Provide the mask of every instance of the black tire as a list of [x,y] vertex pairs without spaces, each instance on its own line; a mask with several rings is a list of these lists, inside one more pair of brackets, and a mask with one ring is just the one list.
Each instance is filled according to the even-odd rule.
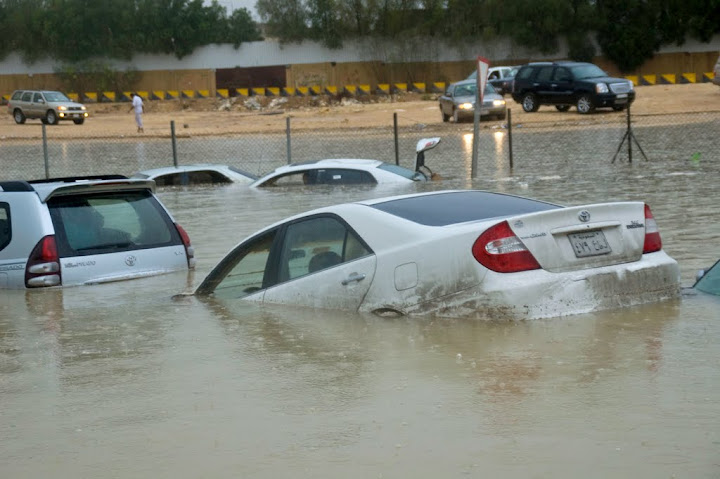
[[569,110],[570,109],[570,105],[556,105],[556,109],[561,112],[565,112]]
[[24,124],[26,120],[26,118],[22,111],[19,109],[15,109],[13,113],[13,117],[16,123],[19,124]]
[[45,119],[46,119],[48,124],[53,125],[57,124],[58,123],[58,119],[57,115],[54,110],[48,110],[46,114]]
[[583,114],[589,114],[595,110],[595,106],[593,105],[591,97],[588,95],[581,95],[577,101],[576,106],[578,113]]
[[532,93],[527,93],[522,96],[521,101],[522,107],[525,112],[535,112],[538,110],[539,106],[536,95]]
[[448,122],[450,118],[450,116],[444,113],[443,109],[441,107],[440,109],[442,117],[442,121],[444,122]]
[[77,125],[82,125],[84,123],[85,119],[83,118],[79,119],[75,119],[74,118],[73,123]]

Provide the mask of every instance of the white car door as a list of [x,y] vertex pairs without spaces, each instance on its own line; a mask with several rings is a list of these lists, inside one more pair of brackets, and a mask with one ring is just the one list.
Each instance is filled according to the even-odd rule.
[[348,225],[337,216],[325,214],[300,219],[287,225],[283,232],[281,244],[276,256],[277,280],[274,285],[267,288],[264,297],[265,303],[291,304],[312,307],[333,309],[354,310],[358,309],[368,290],[375,274],[376,258],[370,249]]

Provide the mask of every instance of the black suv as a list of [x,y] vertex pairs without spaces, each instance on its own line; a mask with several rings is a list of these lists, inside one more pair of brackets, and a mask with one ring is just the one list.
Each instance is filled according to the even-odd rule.
[[634,102],[635,94],[632,82],[626,79],[609,77],[604,71],[594,64],[577,62],[539,62],[523,65],[514,78],[512,89],[512,96],[515,101],[521,104],[525,112],[535,112],[542,105],[553,105],[560,111],[566,111],[575,104],[579,113],[584,114],[592,112],[596,107],[611,107],[618,112]]

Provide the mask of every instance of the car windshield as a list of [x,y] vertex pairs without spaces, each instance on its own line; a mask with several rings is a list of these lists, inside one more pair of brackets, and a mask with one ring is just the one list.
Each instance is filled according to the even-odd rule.
[[713,267],[706,271],[702,277],[695,284],[694,288],[700,291],[711,294],[720,296],[720,260]]
[[481,191],[462,191],[397,199],[372,205],[372,207],[417,223],[430,226],[442,226],[497,217],[502,217],[561,208],[561,206],[521,197]]
[[44,95],[46,99],[46,101],[55,102],[67,102],[71,101],[69,98],[62,93],[58,92],[44,92]]
[[409,169],[400,166],[387,163],[382,163],[378,168],[403,177],[409,179],[416,181],[425,179],[424,175],[419,172],[415,172]]
[[584,79],[591,78],[604,77],[608,74],[595,65],[589,64],[587,65],[575,66],[571,68],[575,79]]

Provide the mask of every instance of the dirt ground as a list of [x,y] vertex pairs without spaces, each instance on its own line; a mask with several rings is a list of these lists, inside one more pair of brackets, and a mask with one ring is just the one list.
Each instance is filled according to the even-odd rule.
[[[49,132],[54,137],[83,138],[115,138],[131,136],[166,137],[170,132],[170,123],[174,120],[177,136],[218,136],[242,133],[264,133],[284,131],[289,117],[293,129],[352,129],[393,126],[393,114],[397,112],[398,126],[422,125],[440,128],[468,128],[468,123],[458,125],[442,123],[437,102],[438,94],[407,94],[387,96],[366,96],[357,98],[332,98],[327,96],[280,98],[253,98],[168,100],[145,101],[144,134],[137,133],[129,103],[87,104],[90,116],[82,126],[63,121]],[[720,88],[710,83],[641,86],[636,88],[637,97],[632,106],[632,115],[661,115],[671,122],[673,114],[696,112],[720,112]],[[589,125],[595,122],[606,122],[610,116],[625,116],[624,112],[602,109],[591,115],[578,115],[574,108],[564,114],[544,105],[537,113],[527,113],[506,94],[508,105],[512,110],[513,124],[538,125],[570,124]],[[40,120],[29,120],[23,125],[16,125],[9,114],[0,115],[0,141],[40,137]],[[489,128],[496,126],[498,122],[483,122],[482,127]]]

